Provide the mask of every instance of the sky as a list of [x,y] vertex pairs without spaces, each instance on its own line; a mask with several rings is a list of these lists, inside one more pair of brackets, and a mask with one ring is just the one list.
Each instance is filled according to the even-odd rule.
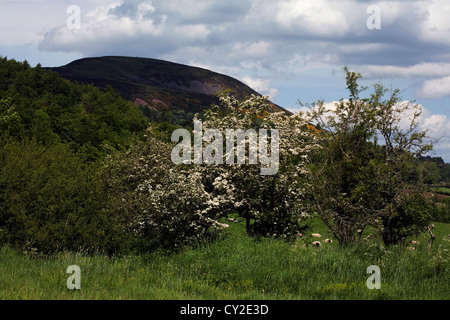
[[420,121],[420,129],[428,129],[429,136],[440,139],[430,155],[443,157],[450,164],[450,0],[379,1],[357,0],[146,0],[69,0],[0,0],[0,56],[21,61],[26,60],[33,66],[39,63],[45,67],[60,66],[84,57],[115,55],[155,58],[205,68],[237,78],[281,106],[292,111],[301,110],[298,102],[311,103],[320,99],[330,103],[348,97],[345,82],[344,66],[362,75],[361,83],[368,86],[380,82],[389,88],[400,89],[402,99],[422,105],[423,111]]

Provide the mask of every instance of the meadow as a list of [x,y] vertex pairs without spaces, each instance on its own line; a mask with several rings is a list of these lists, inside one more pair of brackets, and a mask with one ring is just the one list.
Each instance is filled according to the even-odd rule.
[[450,188],[442,187],[433,187],[432,190],[433,192],[441,194],[450,196]]
[[[429,234],[425,233],[414,240],[419,241],[414,250],[409,249],[410,245],[398,245],[386,248],[371,241],[365,241],[349,246],[339,246],[335,241],[318,248],[309,245],[313,239],[309,236],[314,231],[322,234],[322,240],[331,236],[319,221],[314,221],[305,237],[291,244],[281,240],[265,238],[253,238],[246,235],[244,221],[228,222],[230,226],[220,238],[203,245],[185,248],[177,253],[160,251],[142,255],[129,255],[110,258],[100,255],[88,255],[81,253],[60,253],[45,257],[34,257],[32,253],[24,254],[4,245],[0,250],[0,299],[17,300],[234,300],[374,300],[446,300],[450,299],[450,265],[449,261],[450,237],[450,224],[436,223],[433,231],[437,237],[431,250],[427,249]],[[69,265],[78,265],[81,270],[81,290],[68,290],[66,283],[70,275],[66,271]],[[379,265],[381,274],[381,289],[368,289],[366,282],[370,275],[366,269],[372,265]]]

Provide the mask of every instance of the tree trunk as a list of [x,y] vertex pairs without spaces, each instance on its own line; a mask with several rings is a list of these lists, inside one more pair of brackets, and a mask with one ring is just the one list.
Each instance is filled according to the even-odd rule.
[[431,236],[430,240],[429,240],[427,245],[429,250],[430,249],[431,249],[433,243],[436,238],[436,235],[433,234],[431,230],[431,229],[435,227],[434,226],[433,224],[430,226],[428,226],[428,231],[429,231]]
[[247,233],[250,237],[251,235],[251,231],[250,218],[248,215],[246,218],[246,227]]

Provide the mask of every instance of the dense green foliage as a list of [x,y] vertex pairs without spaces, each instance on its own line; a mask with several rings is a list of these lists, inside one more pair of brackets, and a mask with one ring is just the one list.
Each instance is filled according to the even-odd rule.
[[107,211],[107,191],[100,176],[101,160],[113,150],[125,150],[132,142],[135,135],[141,133],[147,126],[148,121],[134,104],[123,100],[110,88],[103,92],[93,86],[75,84],[61,78],[54,72],[44,70],[39,65],[33,69],[26,62],[22,63],[1,58],[0,63],[0,242],[7,242],[25,252],[44,253],[66,250],[102,251],[110,254],[123,251],[128,243],[123,232],[123,218]]
[[407,171],[408,176],[407,179],[412,182],[417,181],[421,181],[428,186],[427,190],[429,195],[434,194],[433,199],[434,197],[434,207],[432,213],[434,221],[449,223],[450,221],[450,164],[444,162],[442,158],[426,156],[424,157],[413,158],[409,164]]
[[33,138],[45,145],[54,145],[58,143],[68,144],[73,151],[90,161],[101,158],[108,153],[109,148],[123,149],[130,145],[134,134],[141,132],[146,128],[148,121],[134,104],[124,100],[110,88],[102,91],[90,85],[79,85],[63,79],[55,72],[42,69],[39,65],[32,69],[28,64],[0,58],[0,120],[0,128],[5,135],[5,130],[18,139],[29,139]]
[[[416,174],[420,174],[425,183],[430,184],[437,184],[450,185],[450,164],[445,162],[441,157],[422,156],[417,158],[412,161],[411,166],[417,168]],[[414,171],[413,173],[412,173],[414,178]]]
[[140,107],[143,113],[150,121],[155,122],[166,122],[170,124],[175,125],[186,127],[191,126],[194,115],[192,112],[185,113],[184,110],[180,110],[170,111],[165,109],[159,110],[155,110],[145,107]]
[[71,152],[68,146],[60,144],[46,147],[35,141],[25,141],[3,140],[0,149],[0,242],[6,242],[23,251],[35,254],[55,252],[60,250],[113,253],[122,251],[125,247],[122,218],[104,210],[105,204],[105,192],[95,164],[85,164]]

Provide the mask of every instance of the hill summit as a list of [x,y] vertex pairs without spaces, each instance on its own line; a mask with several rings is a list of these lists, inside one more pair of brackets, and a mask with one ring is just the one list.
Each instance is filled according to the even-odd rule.
[[[64,66],[53,68],[60,76],[68,80],[91,84],[100,88],[105,88],[109,85],[125,99],[132,100],[142,108],[144,112],[149,110],[179,112],[189,115],[202,111],[219,102],[216,94],[220,91],[227,91],[238,99],[242,99],[251,95],[261,95],[237,79],[205,69],[156,59],[118,56],[106,56],[104,57],[84,58],[70,63]],[[287,110],[273,104],[274,111],[283,111],[289,114]]]

